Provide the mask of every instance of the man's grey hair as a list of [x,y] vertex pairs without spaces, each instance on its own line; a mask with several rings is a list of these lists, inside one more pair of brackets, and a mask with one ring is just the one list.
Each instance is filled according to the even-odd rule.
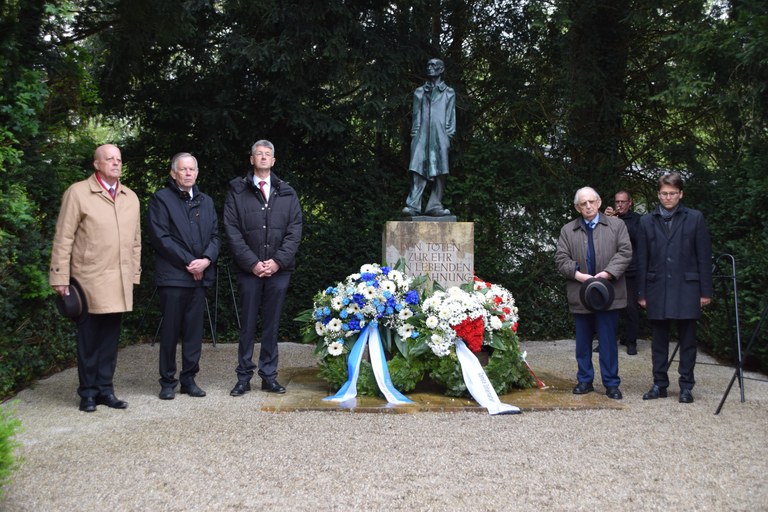
[[596,200],[600,200],[601,199],[598,193],[591,187],[582,187],[576,191],[574,198],[574,205],[578,205],[579,201],[579,198],[580,194],[584,193],[588,193],[592,194],[595,198]]
[[175,171],[177,170],[177,162],[182,158],[192,158],[195,163],[195,169],[198,169],[198,163],[196,158],[191,154],[187,152],[176,153],[172,158],[171,163],[171,169]]
[[251,150],[251,154],[254,154],[256,147],[265,147],[271,150],[273,158],[275,155],[275,150],[274,146],[270,141],[266,140],[258,140],[252,145]]

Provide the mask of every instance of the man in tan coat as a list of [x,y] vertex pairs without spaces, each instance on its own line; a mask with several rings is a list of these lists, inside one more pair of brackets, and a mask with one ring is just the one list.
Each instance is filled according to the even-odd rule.
[[97,405],[105,405],[111,408],[124,409],[128,404],[115,396],[113,386],[122,313],[133,309],[133,285],[139,284],[141,247],[139,201],[135,193],[119,182],[122,169],[121,152],[116,146],[107,144],[96,148],[93,165],[96,171],[89,178],[71,185],[64,194],[53,243],[49,282],[60,296],[69,295],[70,278],[76,278],[84,292],[88,312],[77,319],[77,356],[79,383],[80,411],[94,412]]

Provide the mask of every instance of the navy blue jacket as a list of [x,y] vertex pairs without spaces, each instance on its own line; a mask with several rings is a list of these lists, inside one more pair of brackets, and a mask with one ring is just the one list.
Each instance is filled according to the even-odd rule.
[[[154,194],[150,200],[148,212],[148,231],[151,244],[155,251],[155,281],[157,286],[173,286],[184,287],[211,286],[215,278],[215,264],[219,254],[220,242],[218,231],[218,221],[212,198],[199,192],[196,185],[192,188],[193,196],[189,199],[189,194],[180,190],[173,181],[169,180],[165,187]],[[194,259],[207,258],[213,263],[205,270],[203,280],[195,281],[191,273],[186,270],[186,266]]]
[[702,214],[699,210],[688,208],[680,204],[673,216],[671,229],[668,229],[660,211],[660,206],[641,218],[637,249],[638,257],[638,298],[646,300],[647,319],[652,320],[675,319],[699,319],[701,315],[700,298],[713,296],[711,239]]
[[251,273],[257,262],[272,259],[278,263],[281,271],[293,271],[302,233],[302,213],[297,194],[291,186],[272,173],[269,199],[266,204],[259,189],[253,182],[253,173],[230,181],[230,189],[225,202],[223,222],[225,231],[232,254],[235,270],[244,273]]

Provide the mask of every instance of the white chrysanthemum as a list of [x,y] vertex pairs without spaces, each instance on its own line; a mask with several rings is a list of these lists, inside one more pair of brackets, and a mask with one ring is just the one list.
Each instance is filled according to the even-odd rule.
[[447,294],[450,296],[459,296],[464,295],[467,293],[458,287],[454,286],[449,288],[448,287]]
[[359,312],[360,308],[357,304],[357,303],[352,302],[346,307],[347,312],[351,315],[353,315]]
[[438,334],[434,333],[433,333],[430,338],[431,343],[437,345],[444,343],[444,340],[442,336]]
[[394,294],[397,290],[397,286],[393,281],[389,280],[385,280],[380,283],[380,289],[384,291],[387,291]]
[[493,315],[495,316],[491,316],[490,321],[491,328],[495,330],[501,329],[502,325],[502,322],[497,316]]
[[435,329],[438,325],[439,321],[437,317],[433,316],[428,316],[425,322],[427,328],[431,329]]
[[354,273],[356,274],[351,274],[351,275],[347,277],[347,282],[354,282],[359,280],[360,278],[360,274],[358,273]]
[[334,297],[331,301],[331,307],[333,310],[338,311],[342,309],[343,305],[342,299],[339,297]]
[[343,352],[343,344],[337,341],[333,342],[328,345],[328,353],[332,356],[338,356],[342,354]]
[[410,338],[412,336],[413,332],[413,326],[409,324],[402,324],[397,330],[397,331],[401,338],[406,339]]
[[401,271],[395,270],[391,270],[388,275],[388,278],[392,280],[396,283],[398,287],[403,287],[405,284],[405,279]]
[[315,328],[317,335],[323,337],[326,333],[326,329],[323,323],[321,322],[316,322],[315,324]]
[[361,267],[360,272],[360,274],[369,273],[373,273],[377,274],[380,273],[380,269],[377,267],[371,264],[365,264]]
[[399,319],[403,320],[407,320],[413,316],[413,313],[411,309],[407,307],[404,307],[398,314]]
[[377,289],[373,287],[366,286],[363,291],[362,293],[365,299],[367,300],[371,300],[377,296]]
[[341,330],[342,324],[341,320],[337,318],[334,318],[330,320],[326,326],[327,331],[332,332],[338,332]]

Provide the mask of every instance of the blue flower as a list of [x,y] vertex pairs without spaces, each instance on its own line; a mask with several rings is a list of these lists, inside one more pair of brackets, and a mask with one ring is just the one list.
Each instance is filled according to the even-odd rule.
[[411,290],[406,293],[405,298],[406,303],[411,304],[418,304],[419,302],[419,296],[417,291],[415,290]]
[[349,315],[349,314],[346,310],[342,310],[339,314],[340,318],[344,319],[348,317]]
[[380,268],[384,276],[388,276],[389,273],[391,269],[389,268],[391,267],[384,266]]

